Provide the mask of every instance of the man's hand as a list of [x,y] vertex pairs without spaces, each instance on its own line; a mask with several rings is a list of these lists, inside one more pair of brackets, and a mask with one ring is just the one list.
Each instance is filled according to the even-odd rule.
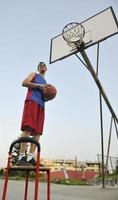
[[50,86],[50,84],[38,84],[37,87],[43,91],[47,88],[51,87]]

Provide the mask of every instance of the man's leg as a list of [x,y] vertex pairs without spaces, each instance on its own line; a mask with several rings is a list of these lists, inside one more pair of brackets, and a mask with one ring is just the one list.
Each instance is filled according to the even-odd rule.
[[[30,145],[29,154],[27,160],[30,164],[35,165],[36,165],[36,162],[34,158],[35,157],[36,145],[31,143]],[[36,142],[39,142],[40,136],[41,135],[37,135],[32,137],[36,140],[38,141]]]
[[[36,145],[35,144],[31,144],[30,147],[29,153],[30,151],[30,153],[35,154],[36,149]],[[39,142],[40,136],[41,135],[37,135],[32,137],[37,141],[38,142]]]
[[[20,153],[25,153],[25,151],[27,143],[21,143],[20,149]],[[28,131],[22,131],[21,136],[22,137],[29,137],[30,136],[30,132]]]
[[[27,165],[27,158],[25,154],[26,148],[27,143],[21,143],[20,146],[20,151],[18,165]],[[21,133],[21,137],[26,137],[30,136],[30,132],[28,131],[24,131]]]

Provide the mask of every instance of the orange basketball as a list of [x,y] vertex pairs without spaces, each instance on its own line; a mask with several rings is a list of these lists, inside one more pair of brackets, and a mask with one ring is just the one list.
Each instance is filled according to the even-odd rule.
[[57,93],[57,92],[56,88],[52,85],[49,85],[46,87],[45,88],[43,91],[43,95],[45,100],[50,100],[54,99]]

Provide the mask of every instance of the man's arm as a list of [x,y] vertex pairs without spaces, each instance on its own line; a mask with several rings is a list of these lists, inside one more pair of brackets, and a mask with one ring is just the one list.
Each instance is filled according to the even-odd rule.
[[23,80],[22,85],[23,87],[27,87],[30,88],[35,89],[35,88],[43,90],[46,85],[47,84],[38,84],[30,82],[33,80],[33,79],[35,75],[35,72],[34,72],[30,74],[29,74],[27,78]]

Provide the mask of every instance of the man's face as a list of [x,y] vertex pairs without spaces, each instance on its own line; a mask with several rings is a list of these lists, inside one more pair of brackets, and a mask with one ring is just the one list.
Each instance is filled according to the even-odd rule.
[[40,64],[38,69],[39,73],[44,74],[47,70],[47,68],[45,64],[41,64],[41,66]]

